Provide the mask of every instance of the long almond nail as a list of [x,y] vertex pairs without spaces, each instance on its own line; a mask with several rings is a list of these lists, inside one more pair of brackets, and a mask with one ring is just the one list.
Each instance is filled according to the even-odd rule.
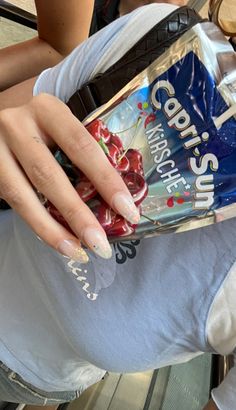
[[112,250],[110,245],[105,235],[100,231],[94,228],[86,228],[83,234],[83,239],[90,249],[94,251],[97,255],[105,259],[110,259],[112,256]]
[[87,263],[89,260],[89,258],[87,254],[82,247],[81,247],[75,242],[71,240],[64,240],[58,247],[58,251],[65,256],[70,258],[81,263]]
[[118,192],[113,196],[112,201],[112,207],[114,207],[118,212],[121,215],[126,219],[133,224],[137,224],[139,222],[140,218],[140,214],[131,197],[128,195],[122,192]]

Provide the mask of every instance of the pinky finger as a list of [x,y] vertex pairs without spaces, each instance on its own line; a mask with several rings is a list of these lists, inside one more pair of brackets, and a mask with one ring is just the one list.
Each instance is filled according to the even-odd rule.
[[0,166],[0,197],[6,201],[30,226],[38,237],[39,237],[46,243],[60,253],[65,256],[82,263],[87,263],[89,259],[87,254],[81,246],[79,239],[74,236],[61,225],[52,218],[39,200],[28,180],[21,170],[19,166],[6,147],[2,147],[1,151]]

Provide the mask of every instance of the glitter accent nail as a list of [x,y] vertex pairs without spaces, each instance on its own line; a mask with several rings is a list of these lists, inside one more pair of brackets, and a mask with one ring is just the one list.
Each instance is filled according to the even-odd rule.
[[64,240],[58,247],[58,251],[65,256],[70,258],[81,263],[87,263],[89,260],[89,258],[87,254],[82,247],[78,245],[79,244],[74,241],[70,240]]

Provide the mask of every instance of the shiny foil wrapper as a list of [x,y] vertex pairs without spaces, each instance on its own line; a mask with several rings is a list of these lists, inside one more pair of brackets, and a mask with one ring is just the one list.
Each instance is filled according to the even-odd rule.
[[[204,226],[236,216],[236,55],[231,46],[217,27],[213,23],[205,22],[195,26],[174,43],[166,52],[127,85],[107,103],[87,117],[84,124],[103,149],[112,164],[122,176],[140,210],[141,220],[137,226],[130,224],[110,209],[84,175],[72,164],[60,150],[56,156],[78,193],[95,214],[107,233],[110,241],[127,240],[173,232],[180,232]],[[52,205],[48,204],[48,210],[54,217],[66,226],[65,222]]]

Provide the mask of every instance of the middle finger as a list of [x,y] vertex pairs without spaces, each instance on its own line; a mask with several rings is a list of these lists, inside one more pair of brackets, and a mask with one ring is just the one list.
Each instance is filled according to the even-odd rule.
[[[85,128],[62,102],[58,100],[56,104],[49,104],[47,99],[47,106],[44,108],[45,114],[41,120],[42,129],[47,129],[50,135],[77,167],[81,169],[104,199],[116,212],[132,223],[136,224],[140,218],[139,212],[127,187],[121,177],[111,164],[103,151],[99,145]],[[57,120],[52,122],[50,119],[53,115]]]

